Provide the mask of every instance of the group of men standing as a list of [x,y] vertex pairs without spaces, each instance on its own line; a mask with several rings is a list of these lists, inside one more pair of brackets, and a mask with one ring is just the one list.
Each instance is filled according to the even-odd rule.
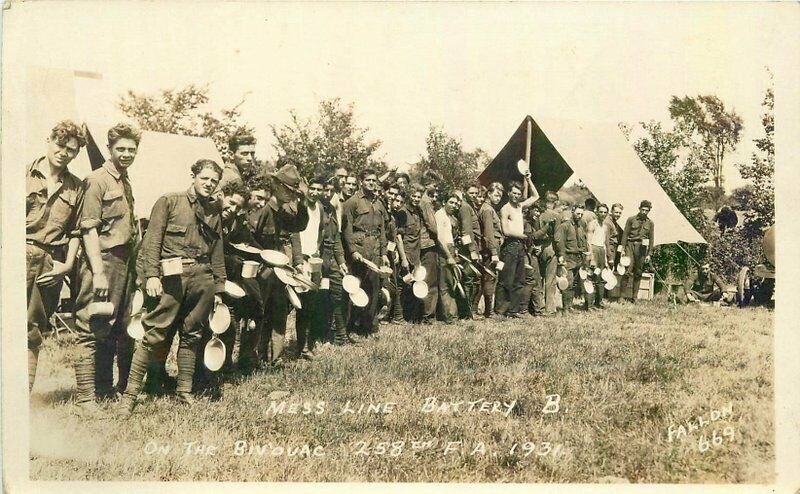
[[[617,223],[623,211],[621,204],[566,204],[552,191],[540,198],[528,171],[519,182],[470,185],[466,191],[444,189],[436,172],[424,172],[420,183],[412,183],[408,174],[364,169],[355,176],[342,167],[333,176],[301,177],[295,164],[286,164],[268,175],[267,186],[249,191],[241,174],[255,165],[255,138],[239,134],[229,142],[232,161],[222,165],[207,159],[185,164],[192,178],[188,188],[164,195],[155,203],[143,234],[134,212],[134,195],[126,172],[136,159],[141,133],[131,125],[119,124],[108,131],[108,161],[80,181],[67,168],[87,140],[80,126],[65,120],[52,129],[45,156],[29,165],[26,177],[26,214],[29,386],[33,386],[42,334],[58,304],[62,278],[71,276],[78,352],[75,365],[76,403],[84,413],[100,413],[96,402],[120,397],[118,409],[130,414],[145,382],[161,384],[166,380],[165,362],[174,337],[178,335],[176,398],[189,404],[203,387],[219,392],[219,374],[206,370],[201,354],[211,336],[208,319],[222,304],[230,308],[231,324],[220,337],[227,351],[221,374],[279,367],[284,359],[288,316],[293,305],[299,357],[311,360],[317,343],[350,344],[377,333],[381,321],[423,323],[498,316],[513,319],[569,313],[576,295],[583,294],[583,309],[603,308],[604,292],[601,270],[613,270],[624,256],[631,260],[630,270],[622,279],[622,294],[635,301],[642,272],[653,250],[654,228],[647,200],[622,228]],[[312,288],[300,290],[296,302],[280,268],[261,261],[258,251],[280,251],[289,261],[291,271],[311,277]],[[367,299],[356,303],[344,285],[354,277]],[[133,319],[139,320],[145,334],[136,345],[126,332]],[[590,292],[578,281],[587,274],[596,288]],[[140,309],[132,300],[138,290],[144,300]],[[116,359],[118,380],[112,383]],[[236,366],[233,350],[238,340]]]

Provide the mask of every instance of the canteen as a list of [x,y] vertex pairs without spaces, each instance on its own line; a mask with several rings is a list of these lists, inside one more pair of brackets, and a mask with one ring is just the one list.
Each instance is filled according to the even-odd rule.
[[286,289],[290,303],[297,309],[302,309],[302,305],[299,297],[292,286],[286,285]]
[[425,280],[427,276],[427,272],[426,268],[422,265],[419,265],[414,269],[413,274],[414,281],[418,282],[423,281]]
[[607,280],[606,279],[605,288],[608,290],[613,290],[617,285],[617,279],[612,274],[612,277]]
[[348,274],[344,276],[342,281],[342,285],[345,291],[349,294],[353,294],[360,289],[360,281],[357,277]]
[[130,322],[127,328],[127,332],[130,337],[138,341],[139,341],[144,337],[145,333],[141,320],[142,316],[137,314],[131,318]]
[[631,260],[629,256],[621,256],[619,264],[622,266],[626,267],[630,266],[631,262]]
[[556,281],[558,289],[562,291],[563,291],[567,289],[569,285],[569,283],[566,277],[560,276],[556,277]]
[[132,298],[130,314],[132,315],[137,314],[141,311],[144,303],[144,298],[143,293],[139,290],[135,290]]
[[209,317],[209,324],[210,328],[214,334],[220,334],[225,332],[231,324],[231,317],[229,308],[225,304],[221,303],[215,306]]
[[614,275],[612,270],[608,268],[604,268],[601,273],[601,277],[604,281],[609,282],[610,279],[615,279]]
[[626,267],[621,264],[620,263],[617,267],[617,273],[620,275],[624,275],[626,271]]
[[427,284],[424,280],[420,280],[414,282],[412,289],[414,296],[420,299],[424,299],[428,295],[429,289]]
[[260,264],[259,262],[253,261],[244,261],[242,267],[242,278],[250,279],[256,277]]
[[369,298],[366,292],[362,288],[358,288],[355,292],[349,294],[351,302],[356,306],[362,308],[367,306],[369,302]]
[[260,251],[260,256],[268,265],[276,267],[283,267],[289,264],[290,260],[287,255],[282,252],[274,250],[265,249],[265,250]]
[[179,256],[175,258],[163,259],[160,262],[163,276],[172,276],[179,275],[183,273],[183,267],[182,260]]
[[206,344],[204,351],[204,364],[210,371],[215,372],[222,368],[225,361],[226,353],[226,349],[225,344],[215,336]]
[[594,286],[591,280],[585,280],[583,284],[584,291],[588,294],[593,294],[594,292]]
[[245,296],[245,291],[239,285],[229,280],[225,280],[225,292],[233,298],[236,299],[241,298]]

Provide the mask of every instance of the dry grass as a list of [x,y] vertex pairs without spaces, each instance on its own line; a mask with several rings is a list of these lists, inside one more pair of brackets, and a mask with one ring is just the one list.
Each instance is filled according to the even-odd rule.
[[[379,338],[348,348],[323,347],[316,362],[293,362],[281,373],[263,373],[226,388],[224,400],[188,409],[167,398],[147,398],[128,422],[78,420],[71,412],[72,354],[69,344],[49,339],[42,352],[40,373],[32,400],[31,477],[38,480],[374,481],[419,482],[587,482],[610,481],[651,482],[773,482],[774,476],[772,313],[762,309],[737,310],[695,306],[674,308],[660,303],[615,306],[602,313],[527,322],[478,322],[433,327],[383,326]],[[449,400],[517,402],[510,414],[470,412],[422,413],[422,403],[429,396]],[[277,390],[287,391],[286,404],[326,402],[324,414],[269,414],[269,394]],[[670,442],[667,428],[699,415],[708,420],[712,409],[720,409],[731,402],[733,414]],[[393,414],[338,414],[349,399],[353,405],[395,402]],[[325,455],[272,455],[274,446],[296,446],[322,447]],[[271,447],[265,455],[234,455],[236,440]],[[188,440],[218,447],[214,455],[184,454]],[[726,426],[735,430],[734,440],[713,446],[713,430],[720,436]],[[547,395],[560,395],[559,412],[543,414]],[[147,455],[144,448],[149,441],[171,447],[169,453]],[[710,442],[709,450],[701,453],[697,443],[704,434]],[[370,455],[357,455],[360,440],[370,444]],[[406,442],[382,453],[379,442]],[[444,455],[448,441],[462,441],[464,445]]]

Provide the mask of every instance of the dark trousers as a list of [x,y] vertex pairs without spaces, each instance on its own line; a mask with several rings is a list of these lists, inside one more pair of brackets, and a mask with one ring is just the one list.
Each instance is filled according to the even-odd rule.
[[525,251],[523,241],[507,237],[502,246],[500,252],[500,259],[504,264],[503,269],[499,274],[496,290],[496,296],[495,309],[498,314],[504,315],[517,313],[524,297],[525,275]]
[[101,252],[104,273],[109,283],[109,290],[107,300],[114,305],[114,313],[109,317],[92,317],[89,313],[89,305],[95,301],[92,272],[85,254],[78,259],[77,276],[78,286],[75,304],[75,321],[77,336],[78,360],[75,367],[77,390],[76,401],[81,402],[91,401],[93,392],[98,398],[113,394],[113,371],[114,359],[116,354],[119,378],[117,389],[124,389],[127,382],[133,348],[131,339],[126,332],[129,321],[128,306],[132,291],[133,271],[131,264],[132,254],[131,250],[123,245]]
[[240,358],[249,359],[254,362],[258,359],[263,361],[268,360],[268,348],[271,344],[272,351],[269,360],[274,363],[282,357],[285,344],[285,337],[289,307],[288,295],[285,286],[276,276],[273,269],[267,268],[258,275],[261,282],[264,315],[263,316],[263,330],[258,330],[248,333],[246,340],[244,332],[241,344]]
[[438,267],[439,273],[438,294],[439,292],[438,311],[438,319],[446,322],[450,322],[458,316],[458,306],[456,300],[457,295],[455,285],[456,282],[454,272],[454,267],[448,265],[446,256],[440,253]]
[[540,274],[542,278],[544,304],[544,313],[552,314],[556,312],[557,301],[556,300],[559,295],[556,280],[557,267],[558,267],[556,255],[552,245],[546,245],[543,249],[538,259],[539,263]]
[[326,327],[332,327],[333,331],[332,339],[335,344],[343,344],[347,342],[347,316],[349,299],[342,286],[342,280],[343,276],[337,268],[328,275],[329,283],[329,289],[321,291],[324,301],[324,307],[326,323]]
[[350,330],[358,334],[367,335],[374,333],[379,329],[378,312],[381,294],[381,282],[380,275],[369,269],[363,263],[355,262],[352,268],[353,275],[360,279],[361,287],[367,294],[369,301],[365,307],[351,306]]
[[[28,365],[29,389],[32,389],[37,367],[39,348],[43,340],[42,333],[48,326],[50,318],[57,308],[62,286],[62,282],[50,287],[41,287],[36,282],[36,278],[49,271],[53,268],[53,258],[51,254],[38,246],[27,244],[26,249],[27,324],[28,336]],[[63,258],[59,259],[63,262]]]
[[526,294],[521,307],[521,311],[527,311],[532,314],[537,315],[543,314],[545,309],[545,303],[539,262],[537,256],[529,253],[527,263],[530,268],[526,268],[525,290]]
[[643,246],[641,241],[631,241],[626,244],[625,253],[631,260],[631,265],[627,268],[623,284],[622,295],[630,300],[635,301],[637,300],[643,272],[644,272],[644,259],[646,256],[647,248]]
[[328,296],[322,291],[309,291],[298,295],[301,301],[302,309],[296,311],[296,331],[298,354],[307,351],[313,351],[317,342],[324,339],[328,312],[324,305],[325,300]]
[[[497,282],[496,278],[487,273],[482,273],[478,281],[478,285],[475,293],[473,296],[473,305],[472,309],[474,314],[478,312],[481,299],[483,299],[484,305],[484,316],[489,318],[493,314],[494,308],[495,287]],[[488,267],[491,262],[491,253],[485,252],[482,257],[483,265]]]
[[426,276],[425,280],[428,286],[429,291],[426,297],[422,301],[422,321],[431,321],[436,318],[439,295],[440,273],[438,255],[436,246],[420,250],[420,264],[426,268]]

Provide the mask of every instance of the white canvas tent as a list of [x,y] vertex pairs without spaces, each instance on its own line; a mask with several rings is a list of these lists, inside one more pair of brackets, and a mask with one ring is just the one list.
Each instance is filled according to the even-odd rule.
[[[191,184],[190,166],[200,159],[211,159],[222,166],[223,161],[213,141],[208,138],[178,135],[158,132],[144,131],[135,161],[128,171],[135,200],[135,213],[138,218],[149,218],[154,203],[162,194],[188,189]],[[87,148],[92,168],[97,168],[107,159],[108,155],[106,134],[109,127],[92,124],[86,124],[89,131],[89,142]]]
[[[559,190],[573,174],[577,175],[600,202],[610,204],[620,202],[625,208],[623,218],[635,214],[641,201],[646,198],[654,204],[649,217],[655,222],[655,244],[686,243],[707,243],[681,213],[642,162],[614,123],[580,122],[552,119],[540,119],[536,122],[528,115],[506,145],[479,177],[482,182],[517,180],[521,178],[517,170],[517,161],[526,157],[526,147],[530,141],[530,165],[534,183],[540,194],[547,190]],[[528,127],[532,133],[528,137]]]

